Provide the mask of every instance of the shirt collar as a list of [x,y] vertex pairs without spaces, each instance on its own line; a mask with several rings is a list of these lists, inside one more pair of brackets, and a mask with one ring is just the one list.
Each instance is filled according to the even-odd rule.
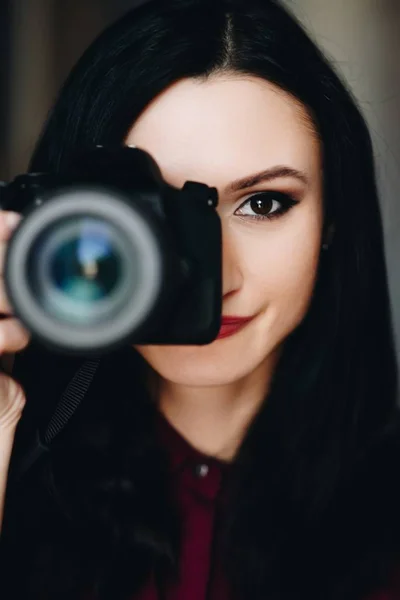
[[229,468],[229,464],[212,456],[202,453],[194,448],[175,428],[161,412],[158,412],[158,421],[157,425],[159,438],[163,447],[166,449],[169,459],[170,468],[174,473],[185,464],[211,464],[224,471]]
[[222,485],[222,481],[229,470],[231,465],[212,456],[207,455],[195,449],[170,423],[160,411],[158,414],[158,434],[162,447],[166,450],[171,474],[179,478],[181,486],[190,487],[193,491],[210,500],[214,500],[218,495]]

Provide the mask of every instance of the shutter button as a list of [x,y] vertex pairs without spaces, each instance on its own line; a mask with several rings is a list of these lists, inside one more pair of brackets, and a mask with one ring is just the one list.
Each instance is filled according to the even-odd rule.
[[209,470],[209,466],[206,464],[200,464],[196,466],[195,471],[196,475],[201,478],[203,478],[208,475]]

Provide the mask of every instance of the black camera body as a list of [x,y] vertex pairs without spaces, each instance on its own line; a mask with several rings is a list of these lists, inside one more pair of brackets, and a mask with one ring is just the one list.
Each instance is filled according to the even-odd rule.
[[37,340],[52,350],[73,355],[102,354],[125,344],[201,345],[210,343],[217,337],[220,326],[222,306],[222,248],[220,219],[215,209],[218,204],[217,190],[202,183],[189,181],[180,189],[170,186],[163,180],[159,167],[149,153],[134,147],[96,147],[75,154],[62,173],[32,173],[17,176],[11,183],[0,185],[0,209],[20,212],[23,216],[8,245],[4,269],[6,292],[16,315]]

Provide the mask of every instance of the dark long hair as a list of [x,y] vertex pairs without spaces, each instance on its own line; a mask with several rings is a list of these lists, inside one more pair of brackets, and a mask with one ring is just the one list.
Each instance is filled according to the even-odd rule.
[[[290,13],[275,0],[152,0],[123,16],[92,44],[70,74],[48,118],[30,165],[30,171],[62,171],[74,149],[99,144],[121,144],[137,116],[156,95],[183,77],[203,78],[224,71],[255,75],[274,83],[301,101],[310,114],[321,141],[323,160],[325,225],[335,224],[335,235],[330,249],[321,256],[317,281],[309,311],[300,326],[288,337],[267,398],[251,426],[234,462],[231,497],[224,524],[226,546],[223,560],[232,586],[240,599],[280,599],[306,585],[310,597],[320,598],[330,560],[337,560],[319,532],[355,464],[364,456],[396,416],[397,374],[392,331],[383,239],[370,136],[364,120],[351,95],[322,54]],[[9,495],[6,507],[4,537],[9,571],[25,569],[30,598],[71,598],[92,587],[99,598],[128,599],[152,573],[159,581],[175,570],[179,557],[179,524],[168,496],[165,458],[154,437],[154,412],[141,383],[143,364],[132,348],[105,361],[86,406],[50,458],[33,477],[27,510],[27,493]],[[341,568],[352,562],[352,554],[343,549]],[[42,485],[45,491],[36,501],[34,491]],[[21,564],[21,546],[29,548]],[[329,598],[336,598],[332,581]],[[289,567],[292,575],[283,578]]]

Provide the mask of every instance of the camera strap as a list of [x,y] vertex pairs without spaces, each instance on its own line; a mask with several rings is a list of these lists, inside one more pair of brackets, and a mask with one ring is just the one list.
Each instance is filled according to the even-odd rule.
[[100,362],[100,358],[85,361],[75,373],[65,388],[57,405],[46,427],[42,437],[39,426],[36,430],[33,442],[16,467],[15,472],[11,477],[13,482],[18,483],[27,471],[46,453],[50,450],[50,446],[54,440],[65,427],[77,409],[87,392],[94,377]]

